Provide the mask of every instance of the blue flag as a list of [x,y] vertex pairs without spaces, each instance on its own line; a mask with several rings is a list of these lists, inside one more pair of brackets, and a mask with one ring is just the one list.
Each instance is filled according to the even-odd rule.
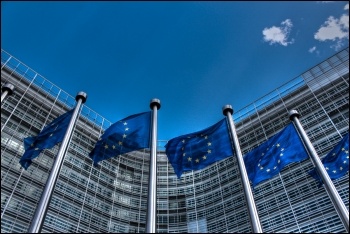
[[226,121],[225,118],[214,125],[201,131],[177,137],[170,140],[165,146],[166,150],[166,154],[170,163],[171,163],[178,178],[180,178],[183,172],[202,169],[215,162],[233,155],[231,142]]
[[254,188],[258,184],[263,181],[271,178],[277,174],[288,164],[294,162],[298,162],[307,159],[308,155],[298,134],[292,122],[280,132],[276,134],[260,145],[245,155],[244,161],[248,176],[252,183]]
[[[337,179],[345,175],[349,170],[349,133],[347,133],[339,143],[327,154],[325,158],[322,159],[322,162],[330,178],[333,180]],[[318,174],[316,168],[313,168],[309,173],[313,178],[319,182],[319,185],[322,185],[322,181],[320,176]]]
[[62,142],[74,111],[73,109],[60,116],[55,119],[49,124],[35,137],[30,137],[24,138],[24,144],[25,152],[19,161],[23,168],[27,169],[31,164],[34,158],[38,157],[42,150],[47,149],[54,147],[57,143]]
[[108,128],[97,142],[94,149],[89,154],[90,158],[94,161],[94,165],[97,166],[99,161],[105,160],[122,154],[136,150],[145,148],[149,148],[150,135],[151,111],[138,114],[132,115],[114,123]]

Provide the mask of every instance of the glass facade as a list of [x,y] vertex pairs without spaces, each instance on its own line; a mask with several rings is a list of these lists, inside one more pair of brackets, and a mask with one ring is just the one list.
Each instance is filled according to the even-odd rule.
[[[42,232],[145,232],[149,167],[149,149],[135,151],[101,162],[98,168],[93,167],[88,154],[93,148],[99,137],[112,123],[84,105],[83,106],[59,175],[44,223]],[[19,160],[24,152],[23,137],[37,135],[43,127],[57,117],[75,106],[75,98],[52,83],[11,55],[2,49],[1,54],[1,87],[10,82],[16,87],[12,95],[7,96],[1,104],[1,232],[6,233],[27,231],[59,147],[45,150],[33,162],[27,171],[21,168]],[[349,129],[349,48],[346,48],[258,100],[233,114],[238,138],[243,155],[282,129],[290,122],[288,114],[289,110],[295,109],[301,114],[300,121],[321,159],[336,145]],[[181,233],[188,232],[252,232],[236,158],[233,156],[213,164],[202,170],[184,173],[180,179],[177,178],[164,152],[165,141],[159,141],[157,161],[157,232]],[[324,187],[319,188],[317,183],[307,172],[314,167],[310,159],[288,165],[275,177],[256,186],[253,193],[263,232],[346,232],[344,227]],[[347,208],[349,207],[349,172],[347,175],[333,182]]]

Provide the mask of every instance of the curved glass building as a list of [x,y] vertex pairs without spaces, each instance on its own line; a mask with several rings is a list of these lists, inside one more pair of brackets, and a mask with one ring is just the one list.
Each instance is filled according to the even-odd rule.
[[[42,232],[106,232],[114,233],[127,232],[145,232],[146,220],[150,149],[131,152],[99,163],[99,167],[93,167],[92,162],[88,155],[101,135],[112,123],[89,108],[83,105],[59,175],[43,226]],[[40,197],[58,151],[59,145],[51,149],[44,150],[27,170],[22,169],[18,161],[24,153],[23,138],[37,135],[41,129],[54,119],[75,106],[75,97],[61,89],[2,49],[1,54],[1,85],[2,89],[11,83],[15,88],[12,94],[5,97],[1,104],[1,233],[27,232]],[[281,130],[290,122],[288,112],[294,108],[301,114],[300,121],[318,154],[322,159],[332,149],[349,130],[349,48],[346,48],[244,108],[235,112],[233,116],[241,149],[243,155],[251,150]],[[211,165],[202,170],[183,173],[181,180],[177,178],[165,154],[164,147],[166,141],[158,141],[157,170],[157,232],[181,233],[190,232],[252,232],[249,215],[237,162],[235,155]],[[318,183],[307,173],[314,167],[310,159],[287,165],[276,177],[261,183],[252,190],[263,232],[347,232],[324,187],[318,187]],[[346,207],[349,208],[349,172],[345,176],[333,182]]]

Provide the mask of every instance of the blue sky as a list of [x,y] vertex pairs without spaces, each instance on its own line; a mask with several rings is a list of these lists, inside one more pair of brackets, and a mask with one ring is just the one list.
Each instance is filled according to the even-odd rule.
[[154,2],[73,2],[63,1],[33,2],[1,1],[1,47],[6,51],[73,96],[81,90],[88,94],[86,105],[110,121],[114,122],[130,115],[150,110],[149,103],[152,98],[159,98],[162,106],[158,113],[158,139],[165,140],[207,128],[224,118],[221,107],[229,103],[237,111],[301,74],[349,45],[349,5],[347,1],[282,2],[208,2],[204,1]]

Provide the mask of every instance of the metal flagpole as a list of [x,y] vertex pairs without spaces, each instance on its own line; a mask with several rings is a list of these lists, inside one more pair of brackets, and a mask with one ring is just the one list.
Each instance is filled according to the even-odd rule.
[[156,229],[156,194],[157,180],[156,176],[157,168],[157,116],[157,110],[160,109],[160,99],[152,99],[150,103],[150,107],[153,111],[152,124],[151,147],[150,158],[149,181],[148,192],[147,215],[146,226],[146,233],[155,233]]
[[46,183],[45,187],[38,204],[33,218],[27,233],[38,233],[41,231],[47,211],[48,207],[58,176],[69,142],[77,119],[81,104],[85,102],[87,98],[87,94],[83,92],[79,92],[76,97],[77,103],[66,132],[53,165],[52,169]]
[[289,113],[290,120],[293,121],[301,136],[303,141],[308,149],[310,156],[315,166],[318,173],[321,177],[327,191],[335,207],[337,212],[341,219],[348,233],[349,231],[349,213],[345,205],[337,191],[329,176],[324,167],[316,151],[308,137],[299,120],[300,114],[295,110],[291,110]]
[[7,95],[11,95],[12,94],[15,87],[13,87],[15,86],[9,83],[6,83],[2,88],[1,100],[1,104],[2,102],[6,97]]
[[241,177],[244,190],[244,193],[248,206],[249,213],[251,225],[252,225],[253,233],[262,233],[262,230],[260,222],[256,208],[255,203],[249,182],[248,176],[246,170],[237,135],[236,132],[235,127],[232,116],[233,112],[233,109],[231,105],[226,105],[222,108],[224,116],[225,114],[229,125],[229,129],[231,133],[232,139],[234,145],[234,149],[236,154]]

